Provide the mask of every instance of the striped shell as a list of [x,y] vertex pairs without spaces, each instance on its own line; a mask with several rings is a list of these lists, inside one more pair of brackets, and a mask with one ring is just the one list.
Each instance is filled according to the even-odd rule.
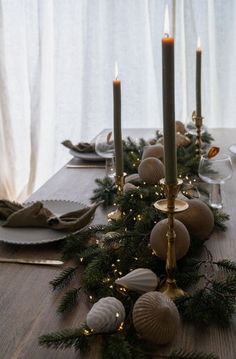
[[[178,132],[176,134],[176,146],[179,147],[186,147],[191,143],[190,139],[186,136]],[[158,143],[164,145],[164,137],[161,137],[158,141]]]
[[159,292],[149,292],[142,295],[136,302],[133,309],[133,323],[136,330],[139,335],[144,339],[150,342],[157,344],[166,344],[170,342],[174,337],[176,333],[179,326],[180,320],[179,314],[176,306],[173,301],[163,294]]
[[124,287],[130,290],[132,290],[138,292],[147,292],[155,290],[158,286],[159,280],[155,273],[150,270],[151,269],[143,268],[139,268],[130,272],[126,275],[116,280],[115,283]]
[[99,301],[95,303],[87,315],[86,322],[89,328],[95,332],[100,333],[104,333],[113,331],[119,328],[123,322],[125,318],[125,309],[123,305],[119,300],[114,297],[103,297]]
[[186,136],[180,133],[176,133],[176,146],[178,147],[182,147],[180,146],[184,147],[188,146],[191,142],[189,138]]
[[180,121],[176,121],[175,124],[176,132],[184,135],[187,131],[186,132],[185,125]]
[[154,145],[144,146],[142,158],[143,159],[150,157],[154,157],[159,159],[163,159],[164,157],[164,146],[161,144],[156,144]]
[[140,183],[141,180],[139,174],[137,173],[133,173],[131,174],[126,176],[125,179],[125,183]]
[[128,183],[125,183],[123,188],[124,192],[126,192],[137,189],[137,187],[131,183],[127,182]]
[[139,175],[143,181],[144,181],[148,184],[153,185],[158,184],[160,179],[164,177],[164,166],[162,162],[158,159],[153,157],[148,157],[141,161],[139,165],[138,170]]

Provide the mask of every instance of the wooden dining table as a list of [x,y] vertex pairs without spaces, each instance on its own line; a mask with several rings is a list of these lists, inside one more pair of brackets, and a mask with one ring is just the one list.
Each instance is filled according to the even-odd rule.
[[[64,351],[49,349],[39,346],[38,339],[41,335],[66,328],[76,328],[85,320],[87,312],[91,305],[85,295],[80,299],[79,304],[73,311],[66,315],[58,315],[56,310],[65,291],[52,291],[49,282],[59,274],[61,269],[56,267],[7,263],[0,263],[0,359],[73,359],[81,356],[70,348]],[[95,186],[95,178],[104,178],[105,172],[104,168],[69,168],[65,165],[40,188],[30,196],[29,200],[67,200],[81,202],[88,205]],[[171,345],[158,348],[159,352],[166,353],[172,348],[183,348],[188,351],[195,350],[215,353],[222,359],[236,359],[236,318],[235,314],[230,328],[224,329],[215,326],[205,328],[200,330],[190,324],[183,323]],[[226,232],[214,232],[206,243],[215,259],[223,259],[236,260],[236,182],[234,176],[223,185],[224,198],[224,209],[230,216]],[[45,259],[60,259],[61,253],[62,241],[39,245],[16,245],[0,243],[0,257],[14,258]],[[229,153],[228,146],[236,142],[236,129],[210,129],[209,131],[215,139],[213,143],[220,148],[222,152]],[[104,211],[98,207],[93,223],[106,223],[107,219]],[[86,357],[92,359],[99,359],[99,346],[94,346],[91,351]],[[69,164],[82,164],[81,160],[73,158]],[[232,155],[234,171],[236,167],[236,156]],[[80,275],[74,279],[74,284],[78,284],[80,280]]]

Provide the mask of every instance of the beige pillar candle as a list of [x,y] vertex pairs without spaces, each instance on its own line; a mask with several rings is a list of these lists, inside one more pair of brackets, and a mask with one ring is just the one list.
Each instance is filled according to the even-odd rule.
[[177,159],[175,139],[176,132],[175,131],[175,102],[174,79],[174,38],[169,36],[169,20],[168,7],[166,7],[165,18],[165,27],[164,36],[162,39],[162,58],[163,92],[163,121],[164,143],[164,151],[165,173],[165,180],[166,184],[177,184],[177,164],[176,166]]
[[114,81],[113,82],[113,102],[114,118],[113,116],[114,121],[113,126],[114,132],[115,154],[115,158],[116,176],[123,176],[123,147],[122,143],[121,122],[121,82],[118,78],[118,72],[117,63],[116,66],[116,77]]
[[198,36],[198,41],[196,53],[196,115],[197,117],[201,117],[201,59],[202,53],[200,45],[200,39]]

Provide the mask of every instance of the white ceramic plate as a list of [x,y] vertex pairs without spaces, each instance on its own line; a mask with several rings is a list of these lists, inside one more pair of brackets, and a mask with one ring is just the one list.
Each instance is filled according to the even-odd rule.
[[229,148],[229,150],[232,154],[236,154],[236,144],[232,144]]
[[[26,245],[36,245],[46,243],[54,242],[62,239],[66,237],[68,233],[64,231],[60,231],[44,228],[33,228],[25,227],[16,228],[4,227],[0,226],[0,241],[11,244]],[[61,215],[68,212],[78,210],[86,207],[85,205],[80,203],[76,202],[61,200],[41,200],[45,207],[52,211],[53,214],[57,215]],[[34,202],[26,202],[27,203],[31,204]]]
[[70,149],[69,151],[72,156],[76,158],[79,158],[86,161],[104,161],[104,158],[98,155],[97,153],[93,152],[86,152],[88,153],[73,151],[75,150]]

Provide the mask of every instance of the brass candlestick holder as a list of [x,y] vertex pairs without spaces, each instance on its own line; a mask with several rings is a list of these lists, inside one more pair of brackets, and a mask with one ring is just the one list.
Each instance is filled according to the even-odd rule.
[[[117,195],[121,195],[123,193],[124,181],[124,177],[123,175],[121,176],[116,176],[115,179],[115,185],[117,189]],[[122,214],[121,213],[119,209],[115,209],[117,210],[110,212],[107,216],[109,221],[115,220],[115,221],[120,219]]]
[[195,155],[197,159],[200,159],[201,155],[201,131],[203,123],[203,117],[199,116],[197,116],[195,110],[192,115],[192,119],[195,124],[196,128],[196,132],[195,149]]
[[178,296],[184,295],[183,290],[177,287],[175,276],[176,268],[176,262],[175,241],[176,235],[174,229],[174,214],[184,211],[188,208],[188,204],[182,200],[176,199],[183,181],[179,179],[177,180],[177,184],[166,184],[164,178],[159,182],[163,185],[166,195],[166,199],[158,200],[154,205],[157,209],[164,213],[168,214],[168,226],[167,239],[168,243],[167,248],[166,269],[167,275],[167,279],[162,292],[172,299]]

